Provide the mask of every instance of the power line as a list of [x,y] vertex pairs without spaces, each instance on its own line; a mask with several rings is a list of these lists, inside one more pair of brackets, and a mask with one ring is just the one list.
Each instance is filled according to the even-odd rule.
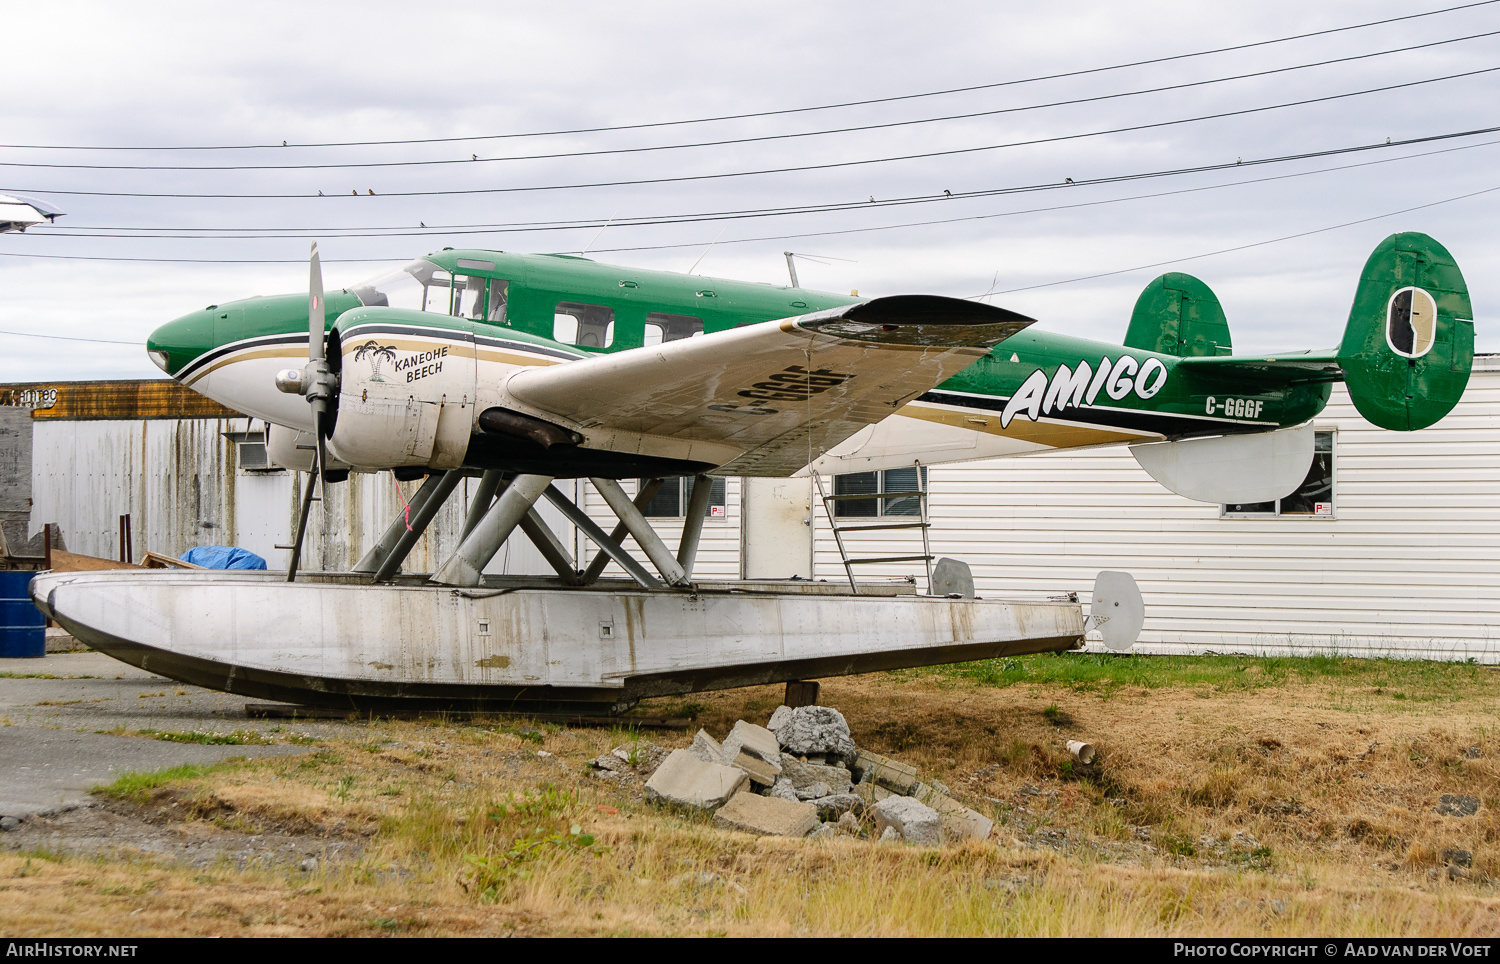
[[[839,212],[966,200],[1014,194],[1086,187],[1254,167],[1415,145],[1498,132],[1500,127],[1270,157],[1079,180],[1072,183],[1050,183],[898,198],[873,202],[840,202],[710,213],[613,218],[608,224],[618,227],[659,226]],[[416,230],[403,226],[388,228],[203,229],[53,228],[33,232],[27,237],[112,238],[140,240],[275,240],[309,238],[430,237],[551,232],[601,228],[606,222],[589,220],[438,226]],[[1417,153],[1360,164],[1315,170],[1285,177],[1348,169],[1488,146],[1499,142],[1492,141],[1435,151]],[[1279,178],[1264,178],[1211,187],[1275,180]],[[189,230],[201,233],[167,234],[163,231]],[[227,233],[236,231],[252,231],[260,233]]]
[[145,341],[127,341],[111,340],[70,336],[47,335],[27,332],[0,330],[0,335],[4,335],[45,339],[106,344],[139,346],[143,345]]
[[[996,144],[884,157],[734,172],[565,184],[382,193],[383,197],[451,196],[522,193],[720,180],[763,175],[841,169],[902,161],[954,156],[1156,129],[1332,101],[1492,73],[1500,70],[1500,65],[1436,77],[1337,94],[1157,122]],[[111,197],[204,199],[305,199],[313,196],[305,194],[246,194],[114,192],[24,188],[6,188],[11,192],[30,194]]]
[[976,297],[980,298],[1063,285],[1161,267],[1254,248],[1328,232],[1472,198],[1500,191],[1500,184],[1493,187],[1398,210],[1270,239],[1158,262],[1068,279],[990,292]]
[[1239,51],[1433,16],[1490,5],[1500,0],[1479,0],[1475,2],[1429,11],[1218,48],[1019,79],[909,94],[864,99],[812,106],[664,121],[505,134],[331,142],[245,144],[239,145],[175,145],[141,146],[7,144],[0,147],[15,149],[109,151],[200,151],[385,146],[467,142],[627,131],[779,116],[905,101],[1069,78]]
[[1038,104],[817,130],[671,144],[505,156],[415,160],[330,163],[214,165],[138,165],[0,161],[0,167],[69,170],[168,171],[252,171],[349,170],[468,165],[523,161],[572,159],[731,146],[872,131],[990,117],[1128,98],[1200,87],[1385,56],[1500,35],[1500,29],[1481,33],[1313,62],[1182,83],[1061,100]]
[[[784,241],[870,233],[908,228],[944,225],[1069,210],[1142,200],[1149,200],[1336,172],[1500,144],[1499,140],[1484,143],[1314,170],[1201,186],[1066,204],[1053,205],[993,213],[852,228],[834,229],[767,236],[756,236],[719,241],[723,246],[770,241]],[[113,261],[202,264],[302,264],[304,259],[233,259],[116,258],[96,256],[37,255],[0,252],[0,256],[109,262]],[[630,246],[597,249],[598,253],[617,253],[702,248],[704,241]],[[385,263],[404,259],[323,259],[334,263]]]

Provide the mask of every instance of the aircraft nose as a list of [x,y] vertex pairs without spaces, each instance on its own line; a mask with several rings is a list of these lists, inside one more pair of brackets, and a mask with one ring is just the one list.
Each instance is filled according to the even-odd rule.
[[167,374],[176,377],[192,361],[214,347],[214,326],[218,306],[211,307],[185,315],[158,327],[147,340],[147,352],[152,361]]

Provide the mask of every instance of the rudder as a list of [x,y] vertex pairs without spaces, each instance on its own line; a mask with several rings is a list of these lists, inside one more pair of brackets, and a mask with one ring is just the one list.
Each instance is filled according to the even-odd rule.
[[1421,429],[1436,423],[1457,404],[1467,383],[1472,364],[1474,338],[1471,303],[1463,277],[1451,254],[1429,235],[1405,231],[1388,237],[1375,248],[1364,266],[1337,357],[1350,395],[1360,415],[1381,428],[1403,431]]

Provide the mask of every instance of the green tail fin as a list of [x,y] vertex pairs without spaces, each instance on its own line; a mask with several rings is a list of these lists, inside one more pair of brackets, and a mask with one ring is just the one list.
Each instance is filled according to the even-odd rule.
[[1137,300],[1123,344],[1128,347],[1181,357],[1211,357],[1232,354],[1228,324],[1218,300],[1210,288],[1194,276],[1173,272],[1161,276],[1149,283]]
[[1373,251],[1363,270],[1337,358],[1357,411],[1372,423],[1388,430],[1417,430],[1436,423],[1452,409],[1465,390],[1472,364],[1474,338],[1471,303],[1461,272],[1447,249],[1425,234],[1409,232],[1389,236]]

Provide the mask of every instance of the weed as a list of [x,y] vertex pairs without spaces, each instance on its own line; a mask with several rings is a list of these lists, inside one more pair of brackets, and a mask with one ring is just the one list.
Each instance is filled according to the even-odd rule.
[[210,733],[199,731],[163,731],[151,729],[137,729],[136,735],[169,742],[209,745],[261,745],[269,742],[257,731],[236,731],[228,734]]
[[340,778],[334,791],[334,795],[339,799],[341,803],[348,803],[350,792],[357,778],[353,775],[345,775]]
[[124,773],[109,784],[94,787],[91,792],[108,797],[143,804],[148,802],[156,790],[173,783],[201,778],[221,768],[224,764],[211,765],[186,765],[154,771]]
[[1055,703],[1049,705],[1042,710],[1042,715],[1050,720],[1058,718],[1059,712],[1059,708]]
[[13,876],[20,878],[34,876],[40,873],[40,869],[33,867],[31,859],[27,858],[23,866],[15,871]]

